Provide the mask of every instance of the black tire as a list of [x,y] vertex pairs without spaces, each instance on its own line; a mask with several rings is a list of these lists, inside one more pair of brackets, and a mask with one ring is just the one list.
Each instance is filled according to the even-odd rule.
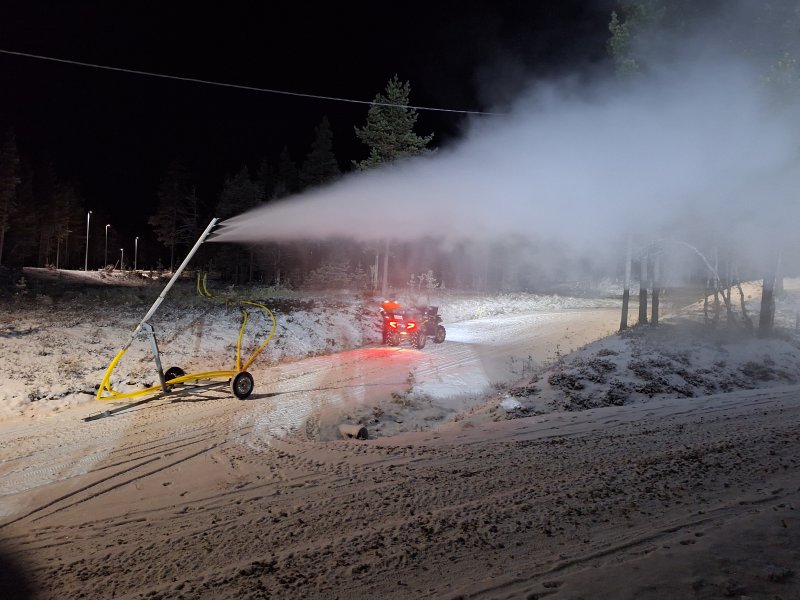
[[424,348],[427,340],[427,336],[424,333],[420,332],[415,337],[413,341],[413,345],[415,348],[420,350]]
[[387,334],[387,341],[388,345],[392,346],[396,346],[400,345],[400,335],[396,332],[391,332]]
[[177,367],[170,367],[164,374],[165,382],[167,382],[178,377],[184,376],[185,372],[181,368]]
[[239,399],[242,400],[246,399],[252,392],[254,388],[254,380],[251,374],[245,371],[243,371],[236,374],[231,380],[230,384],[231,390],[234,396]]
[[444,342],[446,337],[446,331],[444,326],[438,325],[436,329],[436,333],[434,338],[434,342],[438,344]]

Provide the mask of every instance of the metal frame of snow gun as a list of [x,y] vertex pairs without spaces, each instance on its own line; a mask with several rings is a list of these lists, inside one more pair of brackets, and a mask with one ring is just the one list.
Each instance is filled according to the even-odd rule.
[[[232,392],[237,398],[243,399],[249,396],[254,386],[254,381],[247,369],[262,351],[275,334],[277,324],[274,314],[264,305],[247,300],[238,300],[239,306],[242,316],[242,322],[237,341],[234,369],[185,374],[179,367],[172,367],[164,371],[154,329],[148,321],[152,316],[201,244],[208,236],[220,219],[214,218],[187,255],[151,308],[137,326],[126,344],[117,354],[107,368],[96,395],[97,400],[107,402],[125,401],[155,395],[148,399],[133,403],[134,406],[161,396],[229,385]],[[111,388],[110,379],[115,368],[136,337],[142,332],[148,336],[157,368],[160,384],[131,392],[120,392]],[[248,305],[260,309],[272,319],[272,327],[268,336],[246,361],[242,362],[241,349],[242,341],[248,320]],[[207,290],[204,274],[202,282],[198,274],[198,294],[208,298],[215,297]],[[90,420],[106,416],[121,408],[89,417],[83,420]],[[192,381],[195,385],[187,387],[181,386]]]

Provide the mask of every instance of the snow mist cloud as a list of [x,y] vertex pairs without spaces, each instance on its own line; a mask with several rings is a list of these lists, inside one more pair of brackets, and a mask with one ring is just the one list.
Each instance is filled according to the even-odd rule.
[[605,243],[621,249],[628,234],[651,240],[666,237],[697,240],[718,236],[755,241],[790,239],[799,217],[798,109],[780,101],[763,79],[763,68],[724,58],[720,54],[692,52],[691,60],[674,59],[640,76],[588,84],[576,78],[536,84],[503,116],[481,117],[470,122],[461,141],[431,154],[363,173],[351,173],[337,183],[258,208],[225,221],[213,240],[251,242],[345,237],[368,241],[387,238],[405,241],[430,236],[448,240],[502,240],[517,236],[543,244],[554,243],[582,254],[594,252]]

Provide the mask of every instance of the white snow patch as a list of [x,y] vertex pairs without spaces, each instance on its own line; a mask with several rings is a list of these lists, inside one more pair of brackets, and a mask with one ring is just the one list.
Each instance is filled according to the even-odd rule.
[[511,412],[521,408],[522,404],[517,400],[513,398],[506,397],[500,402],[500,406],[507,412]]

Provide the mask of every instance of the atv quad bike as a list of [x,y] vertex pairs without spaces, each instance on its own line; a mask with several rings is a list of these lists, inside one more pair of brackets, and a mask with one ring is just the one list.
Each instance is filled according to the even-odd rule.
[[407,340],[414,348],[423,349],[429,336],[436,343],[443,343],[447,334],[441,318],[438,314],[438,307],[432,306],[425,306],[408,309],[381,310],[383,321],[383,343],[393,346],[398,346]]

